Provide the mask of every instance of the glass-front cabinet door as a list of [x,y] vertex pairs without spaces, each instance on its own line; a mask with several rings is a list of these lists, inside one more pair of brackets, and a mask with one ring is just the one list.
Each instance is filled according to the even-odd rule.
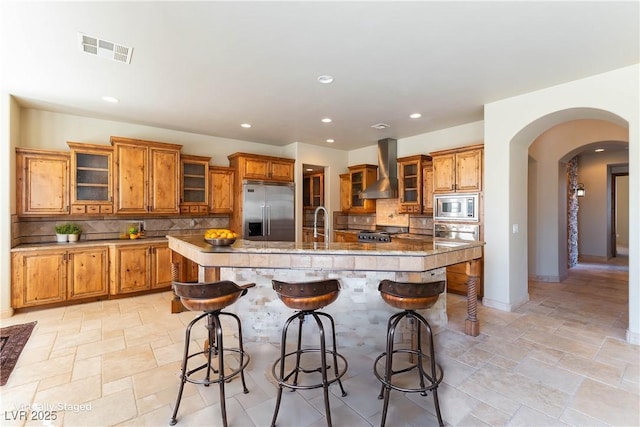
[[109,146],[104,146],[89,144],[68,142],[71,152],[71,213],[102,214],[113,212],[112,171],[113,148]]
[[431,157],[424,155],[416,155],[398,159],[398,167],[399,177],[398,181],[399,203],[399,213],[423,213],[423,204],[424,190],[423,181],[424,179],[423,172],[425,165],[431,165]]
[[364,213],[368,213],[375,212],[376,206],[376,201],[371,199],[360,199],[360,193],[377,180],[377,171],[378,167],[375,165],[362,164],[364,165],[349,166],[350,182],[349,202],[350,200],[349,212]]

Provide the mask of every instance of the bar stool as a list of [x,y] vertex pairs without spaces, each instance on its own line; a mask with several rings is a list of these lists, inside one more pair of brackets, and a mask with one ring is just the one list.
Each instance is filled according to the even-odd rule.
[[[222,281],[207,283],[183,283],[174,281],[172,285],[175,293],[187,309],[194,311],[203,311],[204,313],[198,316],[189,323],[186,329],[184,353],[181,372],[181,382],[173,414],[169,424],[174,426],[177,422],[177,415],[185,383],[201,384],[207,387],[212,384],[219,383],[220,402],[223,426],[227,427],[227,422],[225,398],[225,384],[240,373],[244,394],[248,393],[244,376],[244,370],[250,359],[248,354],[244,351],[243,346],[241,323],[239,317],[233,313],[223,312],[221,310],[234,303],[237,299],[246,294],[248,288],[255,286],[254,283],[240,286],[231,281]],[[224,348],[223,341],[222,325],[220,321],[220,315],[230,316],[236,320],[238,329],[239,348]],[[203,350],[189,354],[189,347],[192,327],[199,321],[206,317],[206,322],[205,326],[208,331],[208,343]],[[225,373],[224,354],[237,353],[239,357],[239,362],[236,368],[227,367],[231,372]],[[204,355],[207,362],[189,370],[188,365],[189,360],[200,355]],[[216,370],[212,365],[213,356],[218,356],[218,366]],[[204,377],[194,375],[204,369]],[[214,378],[211,377],[211,372],[218,375]]]
[[[435,303],[445,287],[445,281],[425,283],[405,283],[388,280],[382,280],[378,289],[383,300],[390,306],[404,310],[391,316],[388,321],[387,332],[386,351],[379,355],[374,362],[374,373],[382,385],[378,399],[384,399],[381,427],[385,426],[390,393],[391,389],[410,393],[419,392],[425,397],[432,390],[439,426],[444,426],[437,396],[437,389],[443,377],[442,369],[436,362],[432,330],[425,318],[414,310],[428,309]],[[395,348],[394,343],[394,338],[397,327],[401,320],[406,318],[413,319],[417,323],[412,342],[415,337],[415,344],[408,348]],[[393,382],[393,375],[409,372],[414,369],[418,371],[419,386],[411,387],[405,387]],[[409,354],[411,365],[397,370],[393,370],[393,357],[400,352]],[[426,331],[429,341],[429,355],[423,352],[421,340],[421,330],[423,326]],[[379,373],[378,362],[382,359],[386,359],[384,365],[384,373]],[[425,370],[422,362],[429,358],[430,369]]]
[[[280,358],[273,364],[272,373],[279,386],[275,410],[271,424],[274,427],[278,414],[284,387],[294,390],[323,388],[326,417],[328,426],[332,426],[328,390],[330,384],[338,381],[343,397],[347,396],[340,379],[347,370],[348,365],[346,359],[337,352],[334,321],[331,315],[318,310],[332,303],[337,299],[340,289],[340,282],[335,279],[296,283],[289,283],[272,280],[273,288],[282,302],[288,307],[298,311],[286,320],[282,331],[281,352]],[[313,318],[317,324],[320,340],[319,347],[302,347],[302,325],[307,317]],[[287,353],[286,348],[287,333],[290,325],[295,319],[298,319],[297,345],[296,350]],[[320,367],[313,369],[306,369],[301,366],[301,358],[306,353],[320,353]],[[322,380],[319,384],[298,384],[299,373],[306,374],[320,372]],[[326,343],[325,332],[321,317],[329,320],[332,345],[332,349],[327,349]],[[287,359],[295,356],[295,364],[289,372],[285,374],[285,363]],[[327,363],[327,354],[333,359],[333,373],[329,375],[331,368]],[[339,369],[338,358],[342,361],[343,367]]]

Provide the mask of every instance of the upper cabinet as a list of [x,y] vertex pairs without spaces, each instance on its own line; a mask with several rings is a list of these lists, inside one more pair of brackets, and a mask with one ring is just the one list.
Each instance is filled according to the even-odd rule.
[[376,211],[376,201],[372,199],[361,199],[359,195],[360,193],[377,180],[377,171],[378,167],[375,165],[361,164],[363,165],[350,166],[348,167],[350,176],[349,199],[349,212],[356,213],[371,213]]
[[428,162],[427,164],[423,165],[422,172],[423,189],[422,200],[422,214],[433,214],[434,201],[433,194],[433,167],[432,162]]
[[234,169],[226,167],[211,166],[209,169],[209,213],[232,213],[234,208],[234,180],[235,174]]
[[211,158],[207,157],[188,155],[181,155],[181,186],[180,213],[205,214],[208,212],[208,195],[209,175],[208,171]]
[[308,208],[313,208],[324,205],[324,173],[314,173],[303,176],[303,207]]
[[422,213],[423,209],[423,197],[429,197],[432,193],[430,190],[428,195],[425,192],[423,172],[424,167],[431,164],[431,157],[424,155],[416,155],[397,159],[398,165],[398,182],[399,204],[399,213]]
[[294,168],[295,160],[283,158],[257,155],[245,153],[236,153],[229,156],[230,166],[236,170],[239,180],[248,179],[253,179],[275,181],[294,182]]
[[243,180],[248,179],[282,182],[294,182],[294,171],[295,159],[291,159],[243,153],[235,153],[228,156],[230,166],[235,172],[232,196],[233,209],[232,214],[229,219],[229,228],[237,232],[242,231],[243,203]]
[[140,214],[144,213],[165,214],[179,214],[179,195],[180,153],[181,145],[171,144],[117,137],[111,137],[115,160],[114,172],[115,196],[114,211],[118,214]]
[[82,143],[68,142],[67,144],[71,150],[71,170],[70,174],[71,188],[71,214],[113,214],[113,199],[112,168],[113,148],[109,146],[95,145]]
[[433,166],[434,193],[459,192],[475,192],[482,191],[482,175],[483,153],[483,144],[449,150],[445,150],[431,153]]
[[348,173],[339,175],[340,181],[340,208],[342,212],[348,212],[350,208],[350,194],[351,180],[350,182],[351,175]]
[[69,169],[70,157],[68,153],[34,149],[16,148],[17,202],[17,214],[25,216],[38,216],[61,215],[70,214],[69,195]]

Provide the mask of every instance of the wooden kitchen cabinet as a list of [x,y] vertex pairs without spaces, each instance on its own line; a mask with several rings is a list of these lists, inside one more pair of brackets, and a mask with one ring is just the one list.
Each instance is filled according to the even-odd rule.
[[117,295],[171,287],[171,253],[167,243],[141,243],[139,244],[116,245],[111,248],[111,280],[110,291],[111,295]]
[[233,186],[233,211],[229,218],[229,228],[234,231],[240,233],[242,229],[243,205],[243,180],[253,180],[251,179],[275,182],[294,182],[294,170],[295,160],[284,158],[259,155],[244,153],[235,153],[228,156],[230,166],[235,172],[235,176]]
[[181,195],[180,200],[180,214],[205,214],[208,212],[209,182],[209,164],[211,157],[196,156],[184,154],[180,156],[180,174],[181,180],[180,191]]
[[67,269],[67,300],[74,300],[92,297],[106,296],[108,293],[108,286],[109,282],[108,275],[108,249],[104,247],[94,248],[79,248],[72,250],[68,250],[66,259]]
[[303,176],[303,207],[308,208],[314,208],[324,205],[324,173],[314,173]]
[[416,155],[397,159],[398,165],[398,177],[399,213],[409,213],[418,214],[423,212],[423,198],[425,194],[425,189],[423,183],[423,170],[427,165],[431,165],[431,157],[424,155]]
[[113,214],[113,185],[112,170],[113,148],[109,146],[105,146],[81,143],[67,142],[71,150],[70,155],[71,165],[70,174],[71,192],[71,214]]
[[[318,235],[318,237],[314,237],[314,234],[313,229],[304,228],[303,231],[303,243],[324,242],[324,236],[322,235]],[[324,229],[320,230],[319,228],[318,232],[324,234]]]
[[477,192],[482,191],[483,144],[471,146],[450,150],[445,150],[431,153],[433,167],[434,193],[463,192]]
[[378,166],[374,165],[363,164],[361,165],[349,166],[350,183],[349,190],[349,204],[350,202],[349,212],[354,213],[372,213],[376,211],[376,201],[373,199],[361,199],[359,196],[360,193],[377,180],[377,172]]
[[180,153],[181,145],[171,144],[117,137],[111,137],[115,157],[114,174],[115,194],[114,213],[119,214],[141,214],[145,213],[164,214],[179,214],[180,168]]
[[210,173],[209,182],[209,213],[232,213],[234,209],[234,189],[235,173],[233,168],[212,166],[208,168]]
[[358,242],[357,233],[358,232],[354,232],[342,231],[337,230],[333,232],[333,241],[336,242]]
[[[447,266],[446,270],[447,282],[447,291],[453,293],[467,296],[467,285],[468,277],[466,274],[466,263],[461,263]],[[478,298],[482,298],[484,293],[483,278],[483,262],[481,259],[481,266],[480,275],[476,284]]]
[[434,206],[433,187],[433,167],[431,162],[427,163],[429,164],[423,166],[422,173],[423,186],[422,203],[422,213],[432,215]]
[[351,177],[349,173],[339,175],[340,181],[340,210],[343,212],[348,212],[350,208],[350,188],[351,184],[350,177]]
[[248,179],[268,180],[273,181],[294,182],[294,168],[295,160],[283,158],[250,154],[246,153],[236,153],[229,156],[230,166],[236,170],[239,180]]
[[69,194],[69,171],[70,157],[69,153],[45,150],[20,148],[16,148],[16,171],[17,185],[16,198],[17,214],[21,216],[42,216],[65,215],[70,213]]
[[12,254],[12,307],[17,309],[88,298],[106,296],[108,289],[108,253],[106,247],[45,250],[18,252]]

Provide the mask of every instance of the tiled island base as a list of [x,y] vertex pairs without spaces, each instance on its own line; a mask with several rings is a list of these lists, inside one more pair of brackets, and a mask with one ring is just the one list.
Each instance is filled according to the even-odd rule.
[[[243,320],[245,340],[249,341],[277,343],[281,338],[280,333],[282,322],[292,314],[277,297],[271,283],[274,279],[285,282],[305,282],[327,279],[338,279],[343,286],[338,299],[325,310],[335,318],[338,337],[343,345],[352,346],[373,345],[380,347],[385,345],[387,320],[395,311],[380,298],[378,287],[381,280],[387,279],[398,282],[424,283],[446,280],[446,266],[466,262],[469,277],[467,317],[465,321],[465,334],[479,336],[479,322],[477,316],[477,295],[473,284],[479,273],[477,266],[483,255],[483,242],[448,243],[425,241],[408,244],[396,242],[378,244],[333,242],[329,243],[262,242],[238,240],[230,246],[212,246],[200,237],[192,236],[167,236],[169,247],[175,254],[176,259],[189,260],[198,266],[198,281],[232,280],[238,284],[256,283],[257,287],[252,289],[243,299],[228,309],[235,311]],[[447,292],[441,294],[436,304],[423,313],[435,330],[447,324]],[[403,330],[396,339],[405,341],[410,338],[410,331]],[[179,308],[180,300],[175,300]]]
[[[228,308],[229,311],[236,313],[243,318],[243,336],[246,341],[252,341],[276,343],[280,342],[283,322],[293,313],[278,298],[270,283],[272,279],[288,282],[301,282],[325,279],[338,279],[342,285],[338,300],[322,310],[334,317],[339,346],[356,347],[370,344],[378,348],[385,348],[387,320],[396,311],[382,300],[378,291],[378,285],[381,280],[387,279],[403,282],[429,282],[446,280],[446,268],[439,268],[423,272],[385,272],[304,270],[249,268],[220,268],[220,279],[233,281],[239,284],[256,283],[256,288],[252,288],[244,297]],[[446,326],[448,321],[446,310],[446,293],[442,293],[433,307],[428,310],[421,311],[434,329]],[[410,331],[404,330],[397,338],[403,340],[410,340]],[[316,328],[310,321],[303,327]],[[312,331],[304,336],[315,336]]]

